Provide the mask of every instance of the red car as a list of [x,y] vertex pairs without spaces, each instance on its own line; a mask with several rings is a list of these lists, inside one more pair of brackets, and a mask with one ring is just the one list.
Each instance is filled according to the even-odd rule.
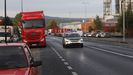
[[1,43],[0,46],[0,75],[38,75],[38,70],[39,69],[36,67],[41,65],[41,61],[34,61],[34,57],[33,59],[31,52],[29,48],[26,44],[22,43],[6,43],[8,44],[4,43]]

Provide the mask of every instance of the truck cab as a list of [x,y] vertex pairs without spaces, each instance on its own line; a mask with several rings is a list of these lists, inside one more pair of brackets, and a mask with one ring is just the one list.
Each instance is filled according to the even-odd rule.
[[36,11],[32,12],[22,12],[21,15],[22,15],[21,19],[22,19],[21,23],[21,27],[19,28],[21,28],[21,32],[22,42],[23,42],[29,45],[30,46],[46,46],[45,30],[45,22],[44,18],[43,11]]

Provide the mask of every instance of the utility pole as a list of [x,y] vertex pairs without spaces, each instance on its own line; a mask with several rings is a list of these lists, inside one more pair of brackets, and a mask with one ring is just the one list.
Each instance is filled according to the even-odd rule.
[[5,20],[4,18],[5,22],[4,20],[5,30],[5,43],[7,43],[7,24],[6,26],[7,22],[7,17],[6,4],[6,0],[4,0],[4,8]]
[[21,12],[23,12],[23,0],[21,0]]
[[87,20],[86,22],[87,16],[87,4],[89,3],[86,2],[81,3],[84,4],[85,12],[85,22],[84,20],[85,26],[85,32],[87,32],[87,28],[86,24]]
[[123,42],[125,42],[125,0],[123,0],[122,3],[123,15]]

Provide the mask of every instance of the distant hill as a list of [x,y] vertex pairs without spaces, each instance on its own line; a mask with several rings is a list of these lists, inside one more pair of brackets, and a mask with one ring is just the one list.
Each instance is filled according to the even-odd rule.
[[[49,21],[54,19],[55,20],[56,20],[58,24],[60,23],[64,23],[77,22],[82,22],[82,21],[86,19],[84,18],[69,18],[57,17],[45,16],[45,18],[46,24],[47,26]],[[11,17],[11,20],[15,19],[13,18],[15,17]],[[0,20],[1,19],[4,17],[0,16]]]
[[56,17],[45,16],[46,23],[47,25],[49,21],[54,19],[55,20],[56,20],[58,24],[61,23],[65,23],[74,22],[78,22],[76,21],[81,22],[85,19],[83,18],[68,18]]

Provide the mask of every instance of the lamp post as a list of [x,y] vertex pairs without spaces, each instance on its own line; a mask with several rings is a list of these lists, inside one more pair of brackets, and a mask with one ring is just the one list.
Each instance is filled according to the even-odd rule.
[[23,12],[23,0],[21,0],[21,12]]
[[5,43],[7,43],[7,30],[6,32],[7,28],[6,25],[7,27],[7,18],[6,5],[6,0],[4,0],[4,8],[5,20],[4,18],[5,22],[4,20],[5,30]]
[[85,21],[84,19],[85,27],[85,32],[87,32],[86,20],[87,18],[87,4],[89,3],[86,2],[81,3],[84,4],[85,12]]
[[125,0],[123,0],[122,3],[123,16],[123,42],[125,42]]

